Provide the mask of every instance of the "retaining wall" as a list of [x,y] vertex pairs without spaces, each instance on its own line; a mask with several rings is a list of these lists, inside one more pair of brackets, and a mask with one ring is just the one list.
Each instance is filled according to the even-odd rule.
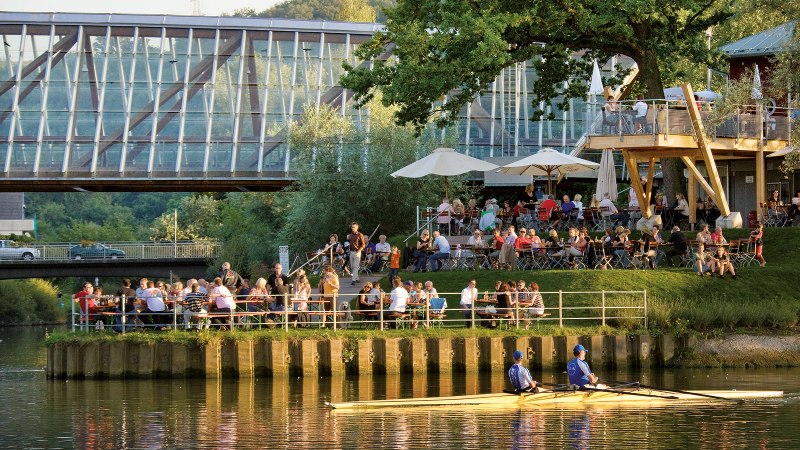
[[279,341],[249,340],[214,342],[201,347],[165,342],[146,344],[127,342],[59,343],[50,345],[47,350],[47,377],[57,379],[148,378],[224,378],[270,376],[315,376],[390,374],[467,373],[504,371],[511,365],[511,352],[518,348],[526,354],[526,363],[534,370],[548,369],[561,370],[572,356],[571,348],[579,342],[589,349],[588,358],[594,368],[613,368],[657,367],[668,364],[679,345],[669,336],[655,337],[631,335],[626,336],[469,337],[451,338],[404,338]]

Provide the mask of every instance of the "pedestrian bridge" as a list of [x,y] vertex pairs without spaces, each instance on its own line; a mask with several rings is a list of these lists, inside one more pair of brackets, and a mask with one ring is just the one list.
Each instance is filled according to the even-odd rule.
[[[369,109],[354,109],[350,93],[337,84],[344,71],[342,63],[367,64],[356,59],[355,50],[383,26],[377,24],[256,18],[0,12],[0,33],[3,43],[0,53],[0,191],[189,191],[276,190],[292,182],[297,160],[286,140],[290,125],[300,123],[304,110],[329,105],[362,129],[369,130]],[[584,103],[576,100],[569,112],[551,109],[556,119],[531,122],[530,93],[535,74],[534,67],[523,62],[503,70],[488,91],[464,108],[459,125],[439,132],[457,134],[460,149],[480,158],[525,156],[546,145],[568,151],[584,132]],[[364,143],[342,143],[341,152],[364,152]],[[390,58],[390,48],[381,57]]]
[[117,242],[104,244],[107,248],[124,251],[124,255],[119,255],[110,251],[106,254],[85,254],[78,257],[73,249],[82,244],[76,243],[59,243],[26,245],[39,250],[40,257],[33,260],[0,260],[0,279],[46,278],[57,277],[166,277],[175,276],[185,278],[204,276],[211,262],[217,256],[219,244],[215,242]]

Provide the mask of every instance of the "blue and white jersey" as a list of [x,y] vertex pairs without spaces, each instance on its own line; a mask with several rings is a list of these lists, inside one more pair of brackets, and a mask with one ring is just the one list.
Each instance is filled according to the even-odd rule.
[[515,390],[520,391],[526,389],[531,386],[533,382],[532,377],[528,369],[524,367],[520,364],[515,364],[511,366],[508,373],[510,381]]
[[590,383],[588,375],[592,373],[589,367],[589,364],[577,357],[568,362],[567,369],[570,384],[579,386],[580,387]]

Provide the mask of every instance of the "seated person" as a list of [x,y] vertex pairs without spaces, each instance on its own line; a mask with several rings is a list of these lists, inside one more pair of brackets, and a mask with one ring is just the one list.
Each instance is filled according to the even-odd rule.
[[550,227],[554,228],[560,223],[560,218],[557,204],[554,199],[552,199],[550,195],[546,195],[544,200],[541,203],[539,209],[539,221],[545,223],[549,223]]
[[614,225],[627,225],[630,219],[630,218],[627,212],[620,212],[611,200],[609,193],[603,193],[603,199],[600,201],[599,206],[603,217],[611,220]]
[[517,252],[520,253],[530,250],[531,240],[528,235],[527,231],[524,227],[520,229],[520,234],[514,242],[514,247]]
[[[228,288],[224,286],[221,278],[218,277],[214,279],[212,291],[209,294],[209,302],[215,307],[212,312],[216,314],[221,313],[231,313],[236,311],[236,304],[232,294]],[[225,318],[214,318],[212,322],[219,324],[223,324],[229,321]],[[282,278],[277,278],[276,283],[279,279],[282,284]]]
[[418,240],[417,241],[415,250],[412,255],[416,259],[416,263],[414,272],[426,271],[428,257],[426,252],[432,248],[432,242],[428,230],[423,230]]
[[675,207],[673,209],[673,214],[672,221],[673,225],[678,225],[683,221],[687,221],[689,217],[689,207],[687,201],[682,193],[676,193],[676,198],[677,202]]
[[374,263],[371,268],[371,272],[378,272],[389,266],[389,259],[391,252],[391,245],[386,241],[387,237],[383,234],[379,236],[379,242],[374,245],[375,254],[375,258]]
[[73,295],[73,300],[78,302],[82,317],[81,320],[93,321],[100,319],[99,312],[95,299],[94,288],[92,284],[88,282],[83,284],[83,289],[77,293]]
[[409,293],[413,288],[413,282],[409,280],[404,282],[397,276],[393,281],[393,288],[390,295],[391,302],[388,309],[382,311],[383,320],[388,320],[398,315],[404,315],[406,312],[406,306],[409,301]]
[[443,264],[441,260],[446,260],[450,258],[450,245],[445,236],[441,235],[437,229],[434,234],[433,248],[437,251],[428,259],[430,259],[433,272],[440,271]]
[[495,229],[493,238],[490,240],[489,245],[493,250],[489,255],[490,260],[496,260],[498,259],[508,233],[507,231],[503,231],[501,235],[500,229]]
[[540,252],[543,246],[541,239],[536,235],[536,231],[532,226],[527,232],[530,243],[532,253]]
[[[160,289],[157,288],[154,281],[148,279],[147,283],[147,287],[142,294],[142,298],[146,305],[144,309],[139,312],[139,318],[144,324],[158,325],[164,322],[159,318],[162,313],[166,311],[166,306],[163,300],[163,295]],[[219,278],[221,284],[222,279],[218,277]]]
[[622,266],[626,269],[630,267],[629,251],[632,246],[632,244],[629,238],[631,231],[619,225],[616,230],[617,234],[612,246],[614,255],[621,260]]
[[635,128],[634,133],[644,133],[647,122],[647,118],[648,106],[644,101],[643,95],[637,95],[637,101],[632,108],[635,112],[633,119],[633,123]]
[[373,286],[371,282],[366,282],[361,289],[358,294],[358,299],[357,306],[359,311],[374,311],[380,308],[380,303],[375,301],[375,297],[372,292]]
[[717,248],[714,257],[719,275],[720,278],[724,278],[725,271],[729,272],[734,280],[738,278],[737,277],[733,265],[729,258],[727,251],[721,246]]
[[717,226],[715,229],[715,232],[710,235],[711,241],[712,243],[716,245],[723,244],[723,245],[729,243],[723,235],[723,230],[721,226]]
[[570,219],[570,215],[575,207],[575,202],[571,201],[569,195],[564,195],[562,199],[561,208],[561,220],[566,221]]
[[708,224],[703,224],[700,231],[696,234],[696,240],[699,244],[703,244],[707,246],[712,243],[712,236],[709,230]]
[[694,265],[695,270],[698,275],[702,277],[705,273],[709,278],[716,269],[716,260],[711,254],[705,251],[705,246],[702,244],[698,244],[697,251],[693,253]]

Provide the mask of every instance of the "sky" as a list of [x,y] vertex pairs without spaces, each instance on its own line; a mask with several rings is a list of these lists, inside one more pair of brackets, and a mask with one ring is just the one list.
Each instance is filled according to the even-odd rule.
[[[56,0],[26,0],[17,2],[5,1],[0,7],[0,11],[33,12],[68,12],[158,14],[191,15],[193,9],[191,0],[76,0],[72,1]],[[208,16],[217,16],[223,13],[233,13],[234,10],[247,7],[254,7],[258,12],[284,0],[199,0],[202,13]]]

